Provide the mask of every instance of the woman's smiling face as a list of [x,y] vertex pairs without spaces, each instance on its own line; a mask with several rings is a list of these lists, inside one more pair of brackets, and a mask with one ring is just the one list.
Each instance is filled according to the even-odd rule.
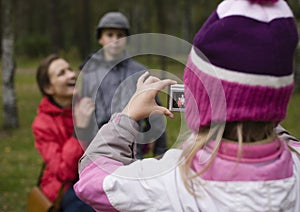
[[61,104],[59,105],[64,106],[71,105],[76,82],[76,73],[71,69],[70,64],[60,57],[59,59],[54,60],[50,65],[48,70],[48,74],[50,81],[50,85],[49,85],[45,88],[45,92],[50,95],[52,96],[56,103]]

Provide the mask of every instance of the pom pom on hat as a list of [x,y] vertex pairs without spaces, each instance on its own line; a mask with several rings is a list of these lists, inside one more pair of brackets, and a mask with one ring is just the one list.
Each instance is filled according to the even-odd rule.
[[[284,0],[279,0],[274,4],[252,4],[250,0],[225,0],[219,4],[218,8],[214,11],[194,37],[193,46],[186,66],[184,75],[186,106],[186,120],[190,130],[197,131],[203,127],[216,122],[257,121],[271,121],[280,122],[285,118],[288,102],[293,89],[293,62],[294,54],[298,41],[298,35],[292,12]],[[261,3],[266,1],[253,0]]]

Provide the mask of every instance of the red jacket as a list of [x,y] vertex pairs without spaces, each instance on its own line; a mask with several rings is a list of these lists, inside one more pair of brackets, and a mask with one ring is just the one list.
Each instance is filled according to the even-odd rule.
[[46,165],[41,182],[41,187],[44,193],[53,201],[56,197],[63,182],[67,182],[66,188],[73,184],[78,177],[78,159],[83,155],[83,150],[78,140],[73,135],[73,131],[72,108],[61,108],[52,103],[46,96],[41,101],[38,109],[38,113],[32,125],[33,132],[35,137],[35,146],[41,155]]

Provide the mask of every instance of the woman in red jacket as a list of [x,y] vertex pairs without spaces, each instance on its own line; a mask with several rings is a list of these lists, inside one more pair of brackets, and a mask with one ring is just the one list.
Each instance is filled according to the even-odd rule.
[[[36,77],[38,85],[43,97],[38,108],[37,115],[32,126],[35,139],[35,146],[41,155],[46,166],[45,167],[41,181],[41,189],[52,202],[57,198],[60,189],[64,183],[63,195],[61,201],[61,207],[63,211],[92,211],[92,209],[77,198],[73,189],[73,185],[78,178],[78,161],[83,153],[82,145],[75,135],[74,130],[72,112],[72,104],[73,94],[75,90],[76,74],[71,68],[68,62],[56,55],[50,55],[43,60],[38,68]],[[94,110],[94,105],[91,99],[87,98],[83,98],[76,106],[74,116],[76,128],[85,128]]]

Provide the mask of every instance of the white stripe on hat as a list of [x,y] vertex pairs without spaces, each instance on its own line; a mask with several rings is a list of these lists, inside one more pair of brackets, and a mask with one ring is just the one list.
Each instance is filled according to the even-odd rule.
[[254,86],[265,86],[274,88],[278,88],[290,85],[293,83],[293,74],[281,77],[268,75],[263,75],[244,73],[230,70],[216,66],[204,60],[199,56],[198,56],[193,47],[190,54],[190,58],[193,64],[201,71],[213,77],[230,82],[234,82],[236,83]]
[[293,17],[293,14],[291,10],[287,4],[284,0],[280,0],[274,3],[264,4],[253,3],[248,0],[225,0],[218,5],[217,12],[219,18],[222,18],[230,16],[237,15],[243,16],[264,22],[269,22],[275,19],[280,18],[284,18]]

